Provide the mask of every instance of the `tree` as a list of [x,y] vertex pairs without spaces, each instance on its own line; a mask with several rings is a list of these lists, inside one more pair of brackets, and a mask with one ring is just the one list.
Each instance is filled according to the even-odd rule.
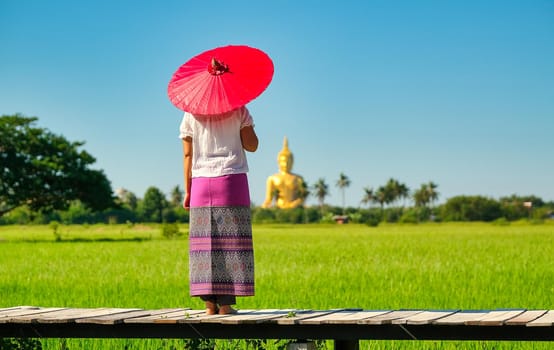
[[408,187],[403,183],[401,183],[397,182],[396,193],[397,200],[404,200],[410,197],[410,191]]
[[349,187],[351,183],[349,179],[345,174],[341,172],[339,176],[339,178],[336,183],[336,186],[341,190],[342,196],[342,200],[343,216],[345,212],[345,188]]
[[500,203],[493,199],[481,196],[462,196],[451,197],[441,208],[441,217],[446,221],[492,221],[501,217],[501,210]]
[[149,187],[147,190],[141,203],[140,213],[143,221],[152,222],[162,222],[164,209],[168,207],[168,202],[164,195],[162,191],[155,187]]
[[364,204],[368,205],[376,200],[376,195],[374,192],[373,188],[367,187],[365,187],[364,190],[364,195],[362,198],[361,203]]
[[170,202],[172,206],[177,207],[182,207],[183,203],[183,197],[184,193],[181,189],[179,185],[176,185],[172,190],[170,194],[171,201]]
[[532,215],[533,208],[540,208],[545,205],[544,201],[540,198],[533,195],[520,196],[513,194],[508,197],[501,197],[499,201],[502,207],[503,217],[509,220],[515,220],[523,218],[528,218]]
[[319,178],[315,184],[313,186],[313,190],[316,197],[317,197],[321,212],[322,210],[323,212],[323,207],[325,198],[328,194],[328,186],[323,178]]
[[429,182],[425,184],[422,184],[420,188],[413,193],[413,199],[416,207],[425,207],[434,203],[438,198],[438,193],[436,190],[438,186],[434,182]]
[[430,181],[427,185],[427,189],[429,197],[429,205],[432,206],[433,206],[434,202],[438,199],[440,193],[435,190],[438,188],[438,185]]
[[296,196],[297,198],[301,198],[302,199],[302,203],[305,203],[306,200],[309,195],[311,194],[308,183],[306,181],[302,181],[299,187],[296,191],[297,191]]
[[374,197],[374,202],[378,203],[381,209],[381,213],[382,213],[384,209],[384,205],[388,203],[390,201],[389,197],[390,197],[388,193],[387,194],[387,189],[383,186],[379,186],[375,192]]
[[389,204],[408,197],[409,195],[409,190],[407,185],[400,183],[397,179],[390,178],[387,182],[384,188],[386,203]]
[[54,134],[46,129],[35,127],[36,117],[26,117],[17,114],[0,116],[0,217],[18,207],[26,205],[33,211],[47,211],[59,209],[67,209],[72,200],[79,200],[92,210],[102,210],[113,206],[114,200],[110,182],[101,170],[93,170],[88,167],[97,160],[88,153],[80,148],[85,142],[70,142],[62,136]]
[[138,203],[138,199],[134,193],[124,188],[120,188],[116,190],[116,194],[119,200],[120,204],[132,211],[136,211]]

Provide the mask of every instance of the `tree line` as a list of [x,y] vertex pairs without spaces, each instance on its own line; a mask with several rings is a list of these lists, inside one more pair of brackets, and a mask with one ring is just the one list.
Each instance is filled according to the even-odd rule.
[[[84,142],[72,142],[43,128],[36,127],[37,118],[17,115],[0,116],[0,224],[18,224],[60,222],[68,224],[146,222],[188,222],[188,212],[182,208],[183,192],[179,186],[175,186],[168,195],[156,187],[149,187],[141,198],[126,189],[112,190],[110,182],[102,171],[89,168],[96,161],[94,157],[82,149]],[[381,186],[364,188],[358,207],[346,207],[345,189],[352,183],[346,174],[340,173],[334,185],[341,191],[342,207],[327,205],[324,201],[329,194],[329,184],[321,177],[312,186],[306,185],[298,192],[303,198],[313,197],[319,202],[317,206],[283,210],[252,206],[252,217],[254,223],[281,222],[301,223],[332,222],[338,215],[351,221],[375,225],[381,222],[473,221],[515,220],[524,219],[542,220],[553,216],[554,202],[545,202],[535,195],[523,196],[512,195],[498,200],[481,196],[458,196],[448,199],[444,204],[436,205],[439,196],[438,185],[431,181],[423,184],[413,191],[397,179],[391,178]]]

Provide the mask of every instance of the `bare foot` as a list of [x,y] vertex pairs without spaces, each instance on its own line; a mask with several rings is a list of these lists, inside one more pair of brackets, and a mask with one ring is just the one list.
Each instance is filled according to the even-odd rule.
[[214,315],[218,313],[219,311],[216,304],[215,303],[208,301],[205,302],[206,308],[206,315]]
[[218,314],[218,310],[214,310],[214,309],[207,308],[206,311],[206,315],[214,315]]
[[234,309],[229,305],[221,305],[219,310],[219,314],[223,315],[228,314],[236,314],[237,312],[238,311]]

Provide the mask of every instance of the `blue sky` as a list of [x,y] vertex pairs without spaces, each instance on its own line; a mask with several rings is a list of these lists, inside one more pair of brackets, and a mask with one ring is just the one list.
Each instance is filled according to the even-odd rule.
[[176,185],[183,187],[181,143],[177,136],[182,113],[170,104],[165,91],[171,75],[187,59],[205,50],[229,44],[242,44],[260,48],[272,57],[276,69],[272,83],[262,95],[249,105],[260,141],[258,152],[249,155],[251,196],[255,205],[263,202],[266,177],[278,171],[276,157],[286,135],[295,158],[294,171],[311,184],[323,177],[331,190],[325,202],[341,206],[341,195],[335,184],[342,171],[352,182],[346,193],[347,205],[359,206],[364,187],[378,187],[393,177],[413,190],[429,180],[437,183],[441,202],[460,194],[493,197],[533,194],[554,201],[554,1],[425,1],[295,1],[130,1],[0,0],[0,113],[39,117],[38,124],[73,141],[86,141],[84,149],[97,158],[94,168],[103,169],[115,188],[124,187],[141,197],[150,185],[168,193]]

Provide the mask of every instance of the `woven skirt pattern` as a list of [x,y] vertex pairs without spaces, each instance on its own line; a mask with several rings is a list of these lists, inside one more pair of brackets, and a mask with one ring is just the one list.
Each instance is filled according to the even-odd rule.
[[[209,295],[224,295],[247,296],[254,295],[254,261],[252,237],[251,214],[246,176],[243,174],[212,178],[193,179],[191,194],[189,250],[190,296]],[[194,203],[203,205],[194,207]],[[243,198],[237,203],[238,197]],[[243,195],[237,196],[237,191]]]

